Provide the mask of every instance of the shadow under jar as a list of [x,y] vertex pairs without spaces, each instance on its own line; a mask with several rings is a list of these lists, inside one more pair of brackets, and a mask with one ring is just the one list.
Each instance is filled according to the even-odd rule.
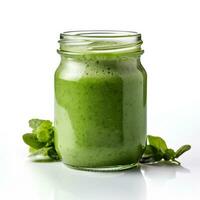
[[136,166],[144,150],[146,139],[146,106],[147,84],[147,76],[145,71],[140,62],[140,57],[143,52],[141,49],[142,42],[140,33],[125,31],[71,31],[60,34],[60,48],[58,51],[61,56],[61,62],[55,73],[55,145],[59,155],[63,162],[71,167],[84,170],[103,171],[123,170]]

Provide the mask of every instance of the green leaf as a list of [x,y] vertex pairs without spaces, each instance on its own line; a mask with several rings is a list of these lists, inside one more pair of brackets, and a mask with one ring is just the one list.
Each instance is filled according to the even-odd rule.
[[38,127],[37,129],[33,131],[34,135],[35,133],[38,139],[38,141],[47,143],[48,142],[53,138],[53,134],[52,130],[49,130],[42,127]]
[[163,153],[161,151],[157,151],[157,152],[151,155],[147,155],[147,154],[142,156],[141,160],[140,158],[140,163],[152,163],[157,162],[161,160],[162,160],[163,156]]
[[51,121],[47,120],[43,120],[35,118],[36,119],[33,119],[29,120],[29,126],[33,129],[32,132],[33,133],[28,133],[23,135],[23,139],[26,144],[29,145],[29,152],[31,153],[30,156],[34,156],[39,155],[47,156],[52,159],[55,160],[59,160],[59,157],[55,149],[54,142],[54,128]]
[[43,120],[37,128],[33,130],[33,134],[34,133],[36,134],[39,141],[42,142],[49,142],[53,137],[54,131],[52,125],[52,123],[48,120]]
[[180,147],[175,153],[175,158],[177,158],[181,156],[182,154],[191,149],[191,146],[189,145],[184,145]]
[[167,149],[164,154],[163,156],[164,160],[168,161],[172,159],[174,159],[175,155],[175,151],[172,149]]
[[147,145],[143,154],[143,157],[148,157],[154,155],[157,151],[157,149],[151,145]]
[[29,151],[31,154],[37,152],[35,151],[39,151],[38,150],[32,147],[29,147]]
[[158,150],[156,148],[151,145],[147,145],[145,150],[145,154],[153,154]]
[[39,149],[45,146],[46,143],[40,142],[38,140],[36,135],[32,133],[26,133],[28,134],[24,134],[23,137],[23,141],[28,145],[35,149]]
[[32,154],[28,155],[32,157],[33,156],[41,155],[46,156],[47,156],[47,151],[48,149],[44,147],[42,148],[41,148],[30,153]]
[[154,147],[158,150],[159,150],[163,153],[165,153],[166,149],[167,151],[167,146],[165,141],[160,137],[156,136],[149,135],[147,136],[148,138],[149,144]]
[[141,160],[139,161],[142,163],[151,163],[159,161],[163,158],[163,153],[159,150],[155,148],[155,147],[151,145],[147,145],[144,153]]
[[152,156],[148,156],[150,157],[142,157],[139,162],[141,163],[145,163],[143,164],[148,163],[154,163],[155,161],[154,157]]
[[49,120],[45,120],[34,118],[36,119],[33,119],[29,120],[29,126],[33,129],[37,129],[41,124],[47,128],[51,128],[52,126],[52,122]]
[[155,156],[153,156],[155,161],[158,161],[162,160],[163,156],[163,153],[161,151],[157,151],[154,155]]
[[48,156],[54,160],[59,160],[59,157],[55,149],[54,148],[50,148],[47,152]]
[[33,119],[29,120],[28,124],[29,122],[29,127],[33,128],[31,129],[36,129],[42,122],[43,121],[45,120],[37,119]]
[[185,152],[189,150],[192,147],[189,145],[184,145],[177,150],[176,152],[172,149],[167,147],[166,143],[161,137],[149,135],[147,136],[148,142],[148,144],[146,144],[146,148],[143,154],[141,160],[140,158],[140,163],[153,163],[158,162],[164,159],[166,161],[180,165],[180,162],[175,159],[177,158]]

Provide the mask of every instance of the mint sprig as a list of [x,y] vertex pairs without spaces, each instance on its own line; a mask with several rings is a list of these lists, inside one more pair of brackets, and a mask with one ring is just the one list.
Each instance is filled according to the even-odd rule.
[[179,166],[180,164],[180,162],[176,160],[184,153],[189,150],[190,150],[191,146],[189,145],[184,145],[182,146],[176,151],[170,148],[168,148],[166,142],[161,137],[149,135],[147,137],[147,143],[146,148],[142,157],[140,161],[140,163],[153,163],[158,162],[163,160],[178,164]]
[[36,119],[32,119],[30,120],[29,121],[29,127],[32,128],[32,132],[31,133],[27,133],[22,136],[23,140],[29,147],[30,156],[42,155],[42,156],[51,158],[53,160],[59,160],[59,157],[55,149],[54,140],[54,128],[51,121],[47,120]]

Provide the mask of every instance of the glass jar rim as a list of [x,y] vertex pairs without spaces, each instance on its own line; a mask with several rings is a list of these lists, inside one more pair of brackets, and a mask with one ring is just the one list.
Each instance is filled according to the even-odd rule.
[[78,31],[67,31],[60,34],[60,39],[65,39],[69,37],[76,37],[93,38],[111,38],[128,37],[141,37],[141,34],[137,32],[133,31],[129,31],[113,30],[82,30]]
[[142,45],[141,34],[137,32],[131,31],[109,30],[81,30],[77,31],[67,31],[60,34],[60,40],[58,41],[60,44],[60,49],[57,51],[60,53],[68,53],[73,54],[90,52],[91,53],[100,53],[113,52],[111,53],[122,51],[126,51],[137,52],[142,53],[141,46]]

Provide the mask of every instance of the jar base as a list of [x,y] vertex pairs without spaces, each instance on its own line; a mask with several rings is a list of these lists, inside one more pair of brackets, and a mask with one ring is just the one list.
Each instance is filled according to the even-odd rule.
[[138,163],[131,164],[121,165],[112,166],[98,167],[88,167],[74,166],[67,164],[64,163],[64,164],[73,169],[87,171],[102,172],[107,172],[127,170],[129,169],[138,167]]

